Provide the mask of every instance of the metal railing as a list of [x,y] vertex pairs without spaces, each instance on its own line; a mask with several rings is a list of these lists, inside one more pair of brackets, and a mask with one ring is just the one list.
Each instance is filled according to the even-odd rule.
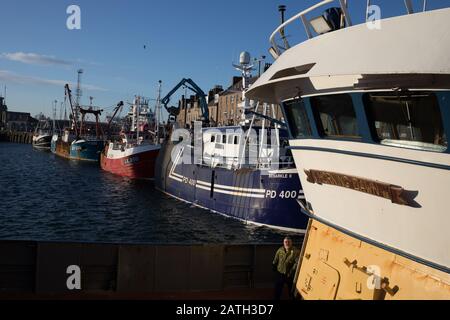
[[[269,40],[271,45],[270,52],[274,59],[277,59],[282,53],[290,48],[290,44],[285,35],[285,28],[300,19],[303,25],[308,38],[309,39],[314,37],[311,24],[309,20],[305,16],[309,13],[319,8],[334,2],[339,2],[340,8],[342,13],[342,17],[346,23],[345,28],[353,25],[348,9],[348,0],[324,0],[312,6],[289,19],[278,27],[271,35]],[[404,0],[407,15],[408,14],[413,14],[414,12],[411,0]],[[366,22],[369,17],[369,11],[371,4],[371,0],[367,0],[366,11]],[[278,45],[275,38],[279,34],[283,40],[284,48]],[[423,11],[427,11],[427,0],[423,0]]]

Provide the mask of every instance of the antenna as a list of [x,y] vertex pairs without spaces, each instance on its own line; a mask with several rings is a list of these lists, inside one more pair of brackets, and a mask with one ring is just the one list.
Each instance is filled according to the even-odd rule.
[[[285,20],[286,5],[279,5],[278,8],[279,13],[280,11],[281,19],[281,24],[284,24]],[[284,45],[286,50],[290,48],[290,47],[285,35],[284,29],[283,27],[280,31],[281,36],[284,43]]]
[[279,5],[278,9],[281,15],[281,23],[283,24],[285,21],[285,15],[286,9],[286,5]]

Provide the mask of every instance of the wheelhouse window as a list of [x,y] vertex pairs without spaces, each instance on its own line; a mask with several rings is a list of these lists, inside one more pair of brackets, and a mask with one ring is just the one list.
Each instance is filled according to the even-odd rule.
[[356,115],[354,108],[352,99],[349,94],[340,94],[338,95],[333,95],[313,97],[311,99],[311,104],[317,125],[321,136],[334,137],[360,138]]
[[305,107],[302,100],[295,100],[289,101],[284,103],[284,109],[289,127],[293,138],[304,138],[312,136],[311,128],[310,124]]
[[390,92],[386,93],[368,93],[363,96],[365,106],[372,129],[373,134],[377,140],[383,144],[398,146],[430,151],[443,152],[448,148],[448,142],[443,127],[443,123],[438,100],[435,94],[431,92]]

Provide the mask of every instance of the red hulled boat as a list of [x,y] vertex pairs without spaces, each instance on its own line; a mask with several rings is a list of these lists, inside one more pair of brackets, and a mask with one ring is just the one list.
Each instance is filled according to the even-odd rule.
[[[155,119],[153,114],[148,107],[148,100],[141,97],[136,97],[128,117],[131,121],[131,127],[127,134],[122,132],[119,139],[115,141],[110,141],[105,147],[101,155],[100,161],[102,169],[117,175],[134,179],[143,179],[150,180],[154,179],[155,164],[160,149],[159,138],[160,134],[158,116],[160,106],[159,102],[160,98],[159,96],[155,112],[157,116]],[[119,104],[113,118],[121,108],[124,104]],[[155,127],[155,133],[149,130],[150,126]]]
[[122,142],[112,142],[107,145],[104,151],[101,155],[101,165],[102,169],[117,175],[134,179],[154,179],[155,162],[161,147],[162,146],[143,141],[141,142],[134,142],[130,143],[126,140]]

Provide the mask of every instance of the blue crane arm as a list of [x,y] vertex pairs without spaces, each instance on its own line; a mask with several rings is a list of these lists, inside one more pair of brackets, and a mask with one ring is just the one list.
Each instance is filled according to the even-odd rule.
[[[209,119],[209,112],[205,94],[197,84],[191,79],[189,79],[183,78],[161,101],[161,102],[166,110],[170,113],[172,112],[168,109],[168,105],[172,96],[177,90],[183,86],[185,86],[189,89],[195,93],[196,93],[200,100],[200,106],[202,111],[202,115],[204,119],[204,120],[208,121]],[[185,84],[189,84],[191,86],[189,86]]]

